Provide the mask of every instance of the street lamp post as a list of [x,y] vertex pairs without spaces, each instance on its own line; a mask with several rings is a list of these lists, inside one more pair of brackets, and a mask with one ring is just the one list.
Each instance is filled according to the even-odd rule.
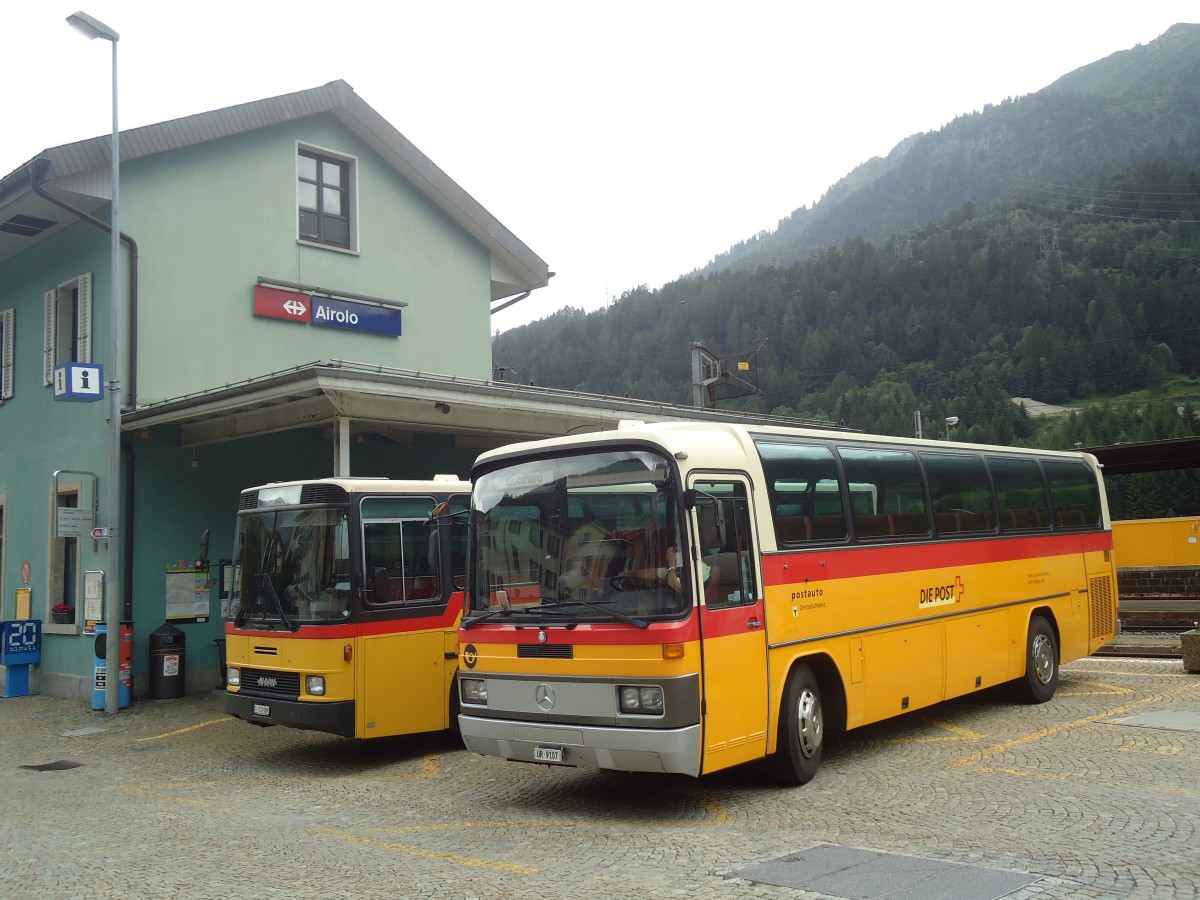
[[110,342],[108,387],[110,402],[110,465],[108,485],[108,571],[105,587],[105,621],[107,632],[106,647],[105,714],[116,714],[119,708],[120,662],[122,605],[120,587],[121,536],[120,495],[121,441],[119,311],[120,265],[119,192],[118,51],[119,33],[80,10],[67,18],[67,22],[90,39],[108,40],[112,47],[111,225],[110,259],[109,326]]

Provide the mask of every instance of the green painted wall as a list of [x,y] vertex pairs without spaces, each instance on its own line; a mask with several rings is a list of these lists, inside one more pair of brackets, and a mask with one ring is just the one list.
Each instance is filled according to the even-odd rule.
[[[138,404],[200,392],[322,359],[338,359],[482,380],[490,377],[489,253],[331,117],[321,116],[123,165],[120,226],[139,243]],[[0,405],[0,495],[4,495],[6,528],[1,588],[6,612],[12,612],[22,561],[31,562],[34,615],[45,617],[49,604],[52,483],[55,469],[89,471],[98,474],[99,525],[110,524],[107,477],[110,440],[107,401],[87,404],[54,402],[52,388],[42,385],[43,297],[45,291],[89,271],[93,277],[92,360],[108,364],[109,237],[103,230],[82,222],[0,265],[0,309],[15,309],[15,396]],[[143,686],[149,672],[148,634],[164,622],[166,563],[196,557],[201,532],[210,530],[210,560],[229,556],[239,490],[265,481],[324,476],[332,470],[333,444],[314,431],[299,430],[196,449],[180,450],[175,428],[163,427],[125,436],[123,483],[132,499],[132,517],[124,526],[132,561],[123,564],[122,579],[132,597],[136,678]],[[296,141],[357,158],[358,254],[306,247],[296,242]],[[400,338],[294,324],[252,316],[252,288],[259,275],[408,302]],[[455,450],[450,437],[418,435],[411,446],[373,436],[351,446],[352,472],[398,478],[424,478],[443,471],[467,477],[476,452]],[[94,640],[73,628],[47,626],[36,682],[44,692],[90,700]],[[220,603],[213,589],[210,623],[182,625],[187,637],[187,670],[216,678]],[[82,540],[79,570],[108,569],[106,543]],[[131,339],[122,315],[123,358]],[[129,400],[128,372],[122,371],[125,402]]]
[[[321,359],[338,359],[478,379],[490,378],[489,253],[331,117],[321,116],[130,163],[122,169],[122,229],[137,239],[140,251],[139,352],[138,399],[142,404],[175,397]],[[297,242],[295,156],[298,141],[357,159],[358,254],[314,247]],[[394,337],[294,323],[252,315],[252,289],[259,276],[406,302],[402,336]]]

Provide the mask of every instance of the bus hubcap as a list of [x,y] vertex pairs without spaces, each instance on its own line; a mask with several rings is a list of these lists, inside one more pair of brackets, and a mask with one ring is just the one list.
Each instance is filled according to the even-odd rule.
[[1045,635],[1038,634],[1034,639],[1032,649],[1032,661],[1036,678],[1042,684],[1048,684],[1052,677],[1054,669],[1054,661],[1051,643]]
[[813,756],[821,747],[823,736],[823,726],[820,706],[815,694],[806,690],[801,696],[798,703],[798,740],[801,753],[807,758]]

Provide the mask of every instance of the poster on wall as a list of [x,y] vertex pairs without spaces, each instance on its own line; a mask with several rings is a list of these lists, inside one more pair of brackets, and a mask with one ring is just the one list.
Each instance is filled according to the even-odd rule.
[[104,605],[104,572],[88,570],[84,574],[84,617],[85,623],[84,634],[94,634],[96,630],[96,625],[104,620],[105,616]]
[[166,620],[173,623],[202,623],[210,620],[210,590],[209,571],[207,567],[174,566],[166,569]]

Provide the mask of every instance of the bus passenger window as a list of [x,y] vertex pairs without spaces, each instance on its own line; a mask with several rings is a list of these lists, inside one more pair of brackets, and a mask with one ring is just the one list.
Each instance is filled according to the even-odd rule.
[[[843,497],[836,464],[831,450],[825,446],[768,442],[756,443],[766,476],[777,545],[790,545],[812,541],[844,540],[847,534]],[[868,505],[873,505],[872,497],[861,498]],[[856,504],[860,499],[851,491],[852,498]]]
[[1075,528],[1096,527],[1100,522],[1099,488],[1095,476],[1085,463],[1075,460],[1044,460],[1042,466],[1049,485],[1056,528]]
[[853,491],[854,486],[870,486],[875,499],[874,509],[862,512],[856,504],[853,517],[855,534],[859,539],[889,536],[922,536],[930,534],[930,515],[926,506],[924,485],[919,464],[913,452],[878,448],[853,448],[839,447],[838,451]]
[[1046,492],[1038,462],[1032,459],[1002,457],[989,457],[987,461],[995,486],[1001,528],[1006,531],[1023,530],[1033,530],[1049,527],[1050,518]]
[[982,532],[993,530],[994,516],[991,486],[983,459],[974,455],[922,452],[921,456],[928,482],[934,512],[936,529],[939,534]]

